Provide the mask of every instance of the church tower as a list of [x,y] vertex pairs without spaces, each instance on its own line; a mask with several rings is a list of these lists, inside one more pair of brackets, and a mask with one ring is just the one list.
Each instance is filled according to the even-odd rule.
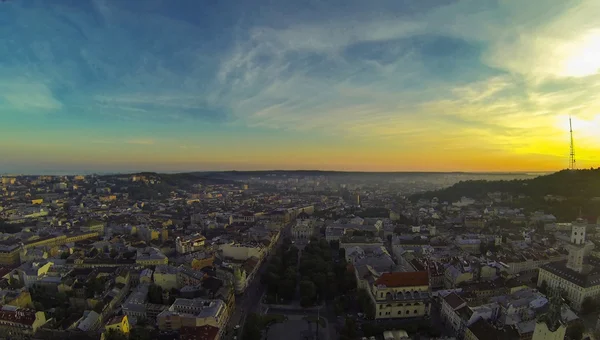
[[568,258],[567,267],[575,271],[579,272],[583,272],[583,265],[584,251],[586,239],[586,226],[583,222],[578,220],[577,222],[573,223],[570,241],[572,243],[568,246],[569,252]]
[[566,330],[566,325],[561,315],[562,305],[562,300],[560,296],[560,291],[557,289],[551,289],[549,299],[549,304],[550,306],[548,312],[540,317],[537,321],[534,329],[534,333],[531,340],[562,340],[565,338]]

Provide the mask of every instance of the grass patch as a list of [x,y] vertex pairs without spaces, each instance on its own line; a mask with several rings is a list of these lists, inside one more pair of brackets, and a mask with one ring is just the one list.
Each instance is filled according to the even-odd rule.
[[[317,317],[313,315],[312,315],[302,318],[305,320],[309,322],[313,322],[316,323],[317,321]],[[318,320],[320,327],[326,328],[326,322],[324,318],[322,317],[321,316]]]

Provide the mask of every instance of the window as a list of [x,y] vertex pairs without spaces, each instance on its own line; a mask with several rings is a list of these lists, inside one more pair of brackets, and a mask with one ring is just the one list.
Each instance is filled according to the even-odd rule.
[[417,314],[418,312],[419,311],[415,309],[414,312],[414,314]]
[[398,315],[401,315],[401,311],[398,311]]
[[409,310],[405,310],[407,311],[404,313],[408,315],[409,314]]

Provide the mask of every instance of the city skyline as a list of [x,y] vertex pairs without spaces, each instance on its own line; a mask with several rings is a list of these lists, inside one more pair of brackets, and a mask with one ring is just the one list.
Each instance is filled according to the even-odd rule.
[[389,0],[372,1],[272,2],[264,0],[203,2],[193,1],[52,1],[25,0],[0,2],[0,23],[7,33],[0,36],[0,46],[9,53],[0,54],[0,145],[1,173],[106,172],[303,169],[359,171],[449,171],[481,172],[496,171],[556,171],[569,166],[569,115],[572,119],[578,168],[600,167],[600,23],[600,2],[545,0],[542,12],[539,2],[453,1],[418,1],[412,6]]

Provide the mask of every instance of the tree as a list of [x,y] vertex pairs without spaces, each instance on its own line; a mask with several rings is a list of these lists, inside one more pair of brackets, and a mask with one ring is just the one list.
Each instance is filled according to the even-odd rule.
[[262,336],[260,327],[261,323],[260,317],[254,313],[248,315],[245,323],[243,335],[242,339],[249,340],[261,340]]
[[590,297],[586,297],[583,301],[582,303],[581,312],[583,315],[588,315],[598,310],[599,304],[597,300]]
[[566,333],[566,337],[569,339],[574,340],[581,340],[583,336],[585,330],[585,326],[584,325],[580,320],[576,320],[571,324],[567,327]]
[[338,251],[338,257],[341,259],[345,259],[345,255],[346,253],[345,248],[340,248]]
[[334,250],[338,250],[340,249],[339,246],[340,246],[339,241],[335,240],[333,240],[329,242],[330,246],[330,248]]
[[129,340],[149,340],[154,338],[152,333],[148,328],[142,327],[134,327],[131,331],[130,333]]
[[373,319],[375,316],[375,308],[371,301],[369,294],[365,289],[362,289],[358,291],[357,300],[360,306],[362,311],[368,318]]
[[487,243],[483,242],[480,242],[479,249],[480,253],[482,254],[486,254],[488,249],[487,247]]
[[104,302],[100,301],[94,306],[93,310],[98,313],[101,314],[105,306]]
[[302,281],[301,280],[300,285],[301,304],[303,307],[307,307],[313,304],[316,297],[317,290],[315,285],[313,282],[309,281]]
[[127,340],[128,338],[124,333],[118,330],[114,329],[109,329],[107,333],[105,335],[105,340]]
[[347,340],[352,340],[357,338],[358,336],[358,329],[355,320],[346,317],[344,327],[341,329],[340,334],[340,339]]
[[97,294],[101,294],[104,290],[104,280],[96,277],[95,277],[88,280],[86,290],[87,296],[88,298],[92,298]]
[[162,300],[163,292],[161,287],[155,284],[151,284],[148,291],[148,298],[150,303],[157,304],[162,304]]

